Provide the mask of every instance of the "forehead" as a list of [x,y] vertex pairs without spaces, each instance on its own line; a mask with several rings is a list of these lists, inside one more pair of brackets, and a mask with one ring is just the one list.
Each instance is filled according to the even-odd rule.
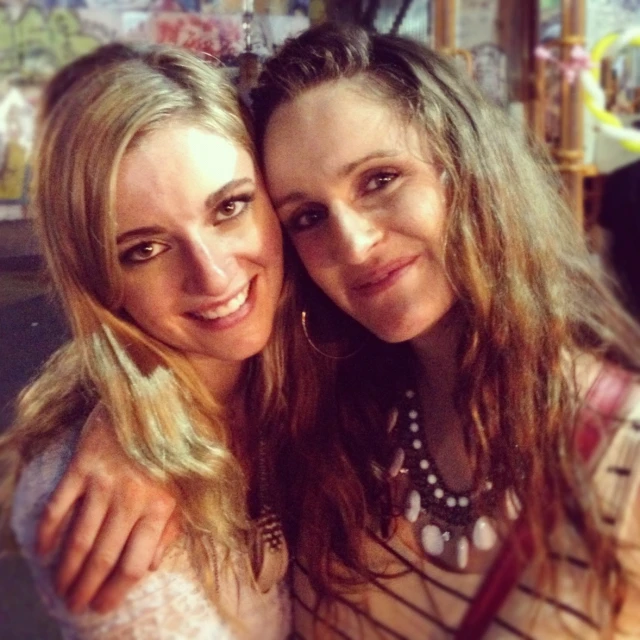
[[253,177],[254,168],[251,156],[242,146],[222,136],[202,128],[180,124],[173,124],[149,133],[124,155],[117,172],[115,196],[116,217],[121,224],[134,213],[137,217],[154,215],[163,212],[188,211],[190,206],[202,208],[207,197],[240,176]]
[[307,90],[292,100],[279,106],[274,112],[267,126],[263,148],[266,173],[270,184],[301,174],[333,176],[343,171],[346,166],[376,152],[402,153],[409,149],[423,157],[428,153],[425,137],[418,126],[411,124],[395,102],[381,97],[380,92],[372,89],[370,80],[363,76],[327,82]]
[[140,135],[126,151],[120,165],[120,172],[124,166],[128,168],[134,165],[153,164],[164,166],[175,164],[172,160],[188,158],[195,162],[202,162],[210,165],[223,163],[225,155],[237,150],[241,147],[237,142],[226,135],[201,126],[178,120],[167,122]]

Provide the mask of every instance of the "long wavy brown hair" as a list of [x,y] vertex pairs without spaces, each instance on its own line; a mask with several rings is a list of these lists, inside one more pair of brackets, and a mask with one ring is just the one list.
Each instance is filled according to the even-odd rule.
[[[466,319],[466,330],[459,348],[459,376],[456,392],[457,408],[472,427],[467,437],[478,480],[487,474],[515,490],[526,511],[538,547],[541,571],[554,577],[548,526],[548,515],[572,523],[585,541],[604,601],[616,609],[627,578],[616,559],[616,544],[606,532],[574,449],[574,428],[578,407],[574,363],[580,353],[636,371],[640,370],[640,330],[615,297],[611,284],[595,264],[574,217],[559,194],[561,187],[544,150],[514,131],[516,126],[501,109],[486,100],[472,81],[448,59],[409,39],[369,33],[358,27],[323,24],[289,41],[265,66],[253,98],[258,150],[274,109],[318,84],[345,78],[365,78],[372,95],[402,115],[407,123],[420,125],[441,171],[447,176],[448,220],[444,241],[445,267]],[[408,347],[383,345],[371,337],[362,352],[347,363],[328,362],[309,352],[318,366],[305,368],[301,375],[317,377],[310,382],[299,377],[298,387],[319,389],[317,398],[308,397],[293,419],[295,443],[287,478],[299,505],[298,549],[320,594],[330,594],[344,577],[343,567],[352,568],[355,581],[368,576],[360,551],[362,537],[371,516],[383,528],[388,516],[383,483],[374,469],[385,461],[384,414],[393,401],[393,379],[400,378]],[[314,298],[323,297],[302,272],[300,294],[314,290]],[[303,414],[319,408],[317,421]],[[309,305],[303,295],[297,304]]]
[[[23,466],[61,432],[83,419],[99,399],[106,408],[118,440],[127,454],[178,495],[194,565],[198,567],[213,599],[216,595],[212,555],[246,549],[252,530],[246,507],[250,478],[231,448],[231,429],[226,414],[184,355],[144,333],[120,309],[122,286],[117,250],[114,204],[116,179],[122,157],[151,132],[174,123],[189,124],[225,137],[255,156],[250,121],[224,72],[185,50],[162,46],[112,43],[74,61],[55,76],[45,90],[41,106],[31,202],[48,271],[73,331],[73,340],[56,353],[18,399],[15,424],[0,440],[3,479],[0,503],[6,520],[17,479]],[[270,426],[283,424],[282,357],[276,346],[284,341],[277,331],[265,351],[246,362],[245,381],[248,410],[253,420],[268,433]]]

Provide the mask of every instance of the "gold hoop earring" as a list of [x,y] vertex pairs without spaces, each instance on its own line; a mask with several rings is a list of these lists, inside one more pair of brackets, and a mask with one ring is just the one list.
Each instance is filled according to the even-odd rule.
[[319,348],[313,341],[310,336],[307,323],[307,311],[303,310],[301,313],[301,322],[304,335],[308,343],[314,351],[327,358],[333,360],[346,360],[358,354],[364,347],[366,343],[366,338],[356,349],[349,353],[344,355],[334,355],[326,352]]

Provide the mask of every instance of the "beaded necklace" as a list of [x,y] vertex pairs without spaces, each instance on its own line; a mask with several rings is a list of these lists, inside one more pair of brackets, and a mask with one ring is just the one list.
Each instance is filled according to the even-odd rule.
[[[405,476],[408,480],[404,511],[405,518],[413,525],[414,533],[422,549],[428,556],[447,567],[462,571],[480,570],[489,563],[495,554],[499,537],[498,528],[495,518],[504,512],[509,520],[515,520],[520,510],[520,505],[513,491],[497,491],[489,479],[471,492],[454,492],[446,485],[434,460],[427,449],[423,438],[417,394],[413,389],[407,389],[398,405],[397,422],[395,426],[397,449],[389,473],[392,478]],[[475,548],[474,559],[470,564],[470,551]],[[500,505],[500,496],[504,496],[504,504]]]

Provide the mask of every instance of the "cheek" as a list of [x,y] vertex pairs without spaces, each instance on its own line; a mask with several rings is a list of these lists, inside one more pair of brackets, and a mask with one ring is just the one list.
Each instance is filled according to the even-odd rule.
[[311,278],[324,292],[331,299],[340,306],[347,295],[344,284],[340,275],[340,270],[338,266],[330,264],[325,258],[324,254],[319,247],[320,243],[308,242],[304,242],[305,246],[298,249],[298,245],[295,242],[294,245],[308,274]]
[[337,266],[334,254],[331,249],[333,243],[328,232],[321,227],[310,230],[310,231],[292,235],[291,238],[296,251],[306,269],[313,278],[313,272],[322,272]]
[[171,284],[165,277],[163,280],[145,273],[145,277],[128,276],[123,279],[123,301],[122,308],[129,315],[141,326],[151,326],[161,323],[163,317],[170,305],[172,298],[171,294],[172,288]]
[[405,200],[393,219],[392,225],[396,232],[427,244],[432,253],[441,255],[444,248],[445,225],[447,217],[443,199],[437,191],[429,190],[422,195]]
[[282,270],[283,264],[283,241],[281,228],[275,213],[271,212],[266,212],[262,219],[262,222],[259,234],[260,239],[258,252],[265,267]]

